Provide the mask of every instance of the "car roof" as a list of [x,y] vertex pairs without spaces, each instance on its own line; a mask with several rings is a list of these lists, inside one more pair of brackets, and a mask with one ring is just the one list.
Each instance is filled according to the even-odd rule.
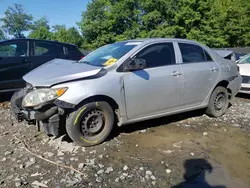
[[124,42],[142,42],[146,43],[166,41],[175,42],[183,42],[192,43],[199,44],[199,43],[194,41],[185,39],[173,38],[145,38],[143,39],[135,39],[123,41]]
[[10,42],[14,41],[12,42],[21,41],[37,41],[44,42],[48,42],[61,45],[75,46],[76,48],[76,45],[70,43],[66,43],[50,40],[44,40],[38,39],[24,38],[14,38],[16,39],[2,40],[1,39],[0,43]]

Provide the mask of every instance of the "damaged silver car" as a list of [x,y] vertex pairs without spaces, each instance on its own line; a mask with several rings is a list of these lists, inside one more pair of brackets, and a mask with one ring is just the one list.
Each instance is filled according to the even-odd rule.
[[15,93],[11,101],[12,110],[19,121],[26,120],[34,123],[49,135],[59,135],[61,131],[66,130],[70,138],[81,146],[88,146],[99,144],[106,140],[115,125],[121,126],[127,124],[198,109],[205,109],[208,116],[217,117],[222,116],[228,108],[230,100],[236,95],[240,88],[242,79],[236,64],[229,60],[224,59],[211,49],[193,41],[178,39],[162,39],[131,40],[107,45],[94,51],[79,61],[73,61],[58,59],[53,60],[35,69],[22,78],[28,83],[24,89]]

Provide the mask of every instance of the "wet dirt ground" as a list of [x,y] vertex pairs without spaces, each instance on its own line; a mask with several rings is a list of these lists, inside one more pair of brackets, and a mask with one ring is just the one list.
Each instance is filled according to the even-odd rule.
[[113,187],[165,187],[183,187],[184,183],[196,183],[197,187],[206,187],[216,186],[232,188],[246,188],[250,186],[250,96],[241,95],[234,99],[233,104],[224,116],[216,119],[207,117],[200,111],[193,112],[142,122],[118,128],[112,137],[106,142],[98,146],[86,148],[77,146],[65,136],[57,138],[50,138],[46,135],[37,131],[36,127],[23,122],[19,124],[11,118],[8,103],[1,103],[0,114],[0,187]]

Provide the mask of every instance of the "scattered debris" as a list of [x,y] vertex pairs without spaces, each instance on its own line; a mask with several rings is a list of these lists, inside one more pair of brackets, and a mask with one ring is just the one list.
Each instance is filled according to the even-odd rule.
[[98,175],[104,173],[104,170],[102,169],[97,172]]
[[128,170],[128,166],[126,164],[123,168],[124,171],[127,171]]
[[104,172],[108,174],[111,172],[113,172],[113,168],[112,167],[108,167],[106,171]]
[[147,175],[151,176],[153,173],[151,171],[147,170],[146,172],[146,176]]
[[203,136],[207,136],[209,134],[207,132],[203,132]]
[[158,148],[156,149],[162,153],[166,154],[170,154],[174,151],[172,150],[163,150]]
[[180,142],[173,143],[173,147],[175,148],[179,148],[180,149],[182,145],[183,141],[178,141]]
[[3,154],[6,156],[13,154],[13,151],[7,151]]
[[63,156],[64,154],[64,152],[60,151],[59,151],[57,155],[58,156]]
[[34,185],[40,187],[49,187],[45,184],[37,181],[34,181],[34,183],[33,181],[31,185]]
[[150,176],[151,180],[156,180],[156,177],[152,175]]
[[84,163],[80,163],[78,166],[78,169],[84,169],[82,168],[86,165]]
[[171,173],[171,170],[170,169],[166,169],[166,173],[169,174]]
[[139,133],[146,133],[147,131],[147,129],[146,129],[139,131]]

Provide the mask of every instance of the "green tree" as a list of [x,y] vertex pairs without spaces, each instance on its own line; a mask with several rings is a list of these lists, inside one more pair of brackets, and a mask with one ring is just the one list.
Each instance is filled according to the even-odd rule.
[[53,36],[54,40],[56,40],[60,42],[64,42],[74,44],[80,47],[81,47],[82,42],[82,38],[80,34],[76,28],[74,27],[72,27],[68,29],[64,26],[58,25],[54,26],[53,26],[55,33],[54,31]]
[[86,11],[82,13],[82,19],[78,24],[84,37],[83,44],[84,48],[95,48],[105,44],[117,41],[136,38],[159,37],[170,37],[185,38],[199,41],[211,47],[244,46],[250,45],[250,5],[249,0],[162,0],[122,0],[92,0],[88,5]]
[[27,37],[35,39],[48,40],[52,40],[53,38],[53,33],[49,31],[47,27],[43,26],[41,26],[36,29],[30,32],[29,36]]
[[0,29],[0,40],[2,40],[6,39],[4,32]]
[[66,26],[64,25],[54,25],[53,27],[52,25],[53,32],[57,32],[62,29],[66,29]]
[[50,28],[48,19],[45,17],[43,17],[35,21],[34,22],[32,25],[32,30],[35,30],[41,28],[39,27],[44,27],[48,29],[49,31]]
[[125,0],[121,1],[117,0],[93,0],[87,7],[87,11],[82,14],[82,20],[77,24],[81,27],[82,34],[84,37],[84,48],[95,48],[105,44],[114,42],[115,41],[124,40],[130,38],[138,38],[140,30],[139,29],[139,15],[140,17],[139,3],[138,1],[130,0]]
[[34,22],[32,25],[32,31],[30,32],[28,37],[30,38],[46,40],[52,40],[53,38],[53,34],[54,33],[50,32],[50,28],[49,23],[46,17],[42,17],[42,18],[35,21]]
[[32,19],[33,19],[32,15],[26,14],[24,11],[23,6],[19,4],[15,4],[14,7],[8,7],[8,8],[5,12],[5,17],[0,19],[3,23],[2,27],[8,34],[13,35],[18,38],[24,37],[23,33],[24,31],[28,31],[31,27],[32,23]]

